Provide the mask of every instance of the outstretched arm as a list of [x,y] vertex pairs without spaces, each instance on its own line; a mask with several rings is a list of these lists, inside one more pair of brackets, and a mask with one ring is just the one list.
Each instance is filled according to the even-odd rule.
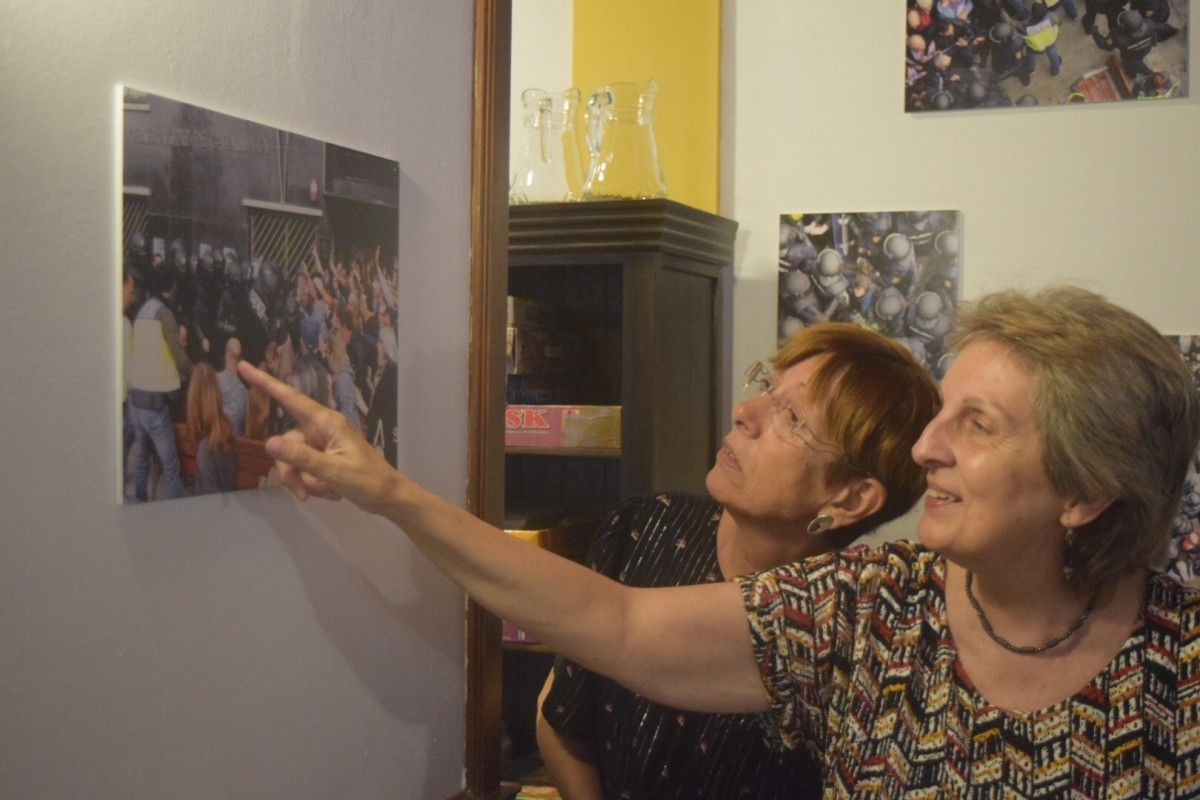
[[738,586],[726,583],[659,589],[632,589],[569,561],[516,540],[395,471],[338,413],[317,403],[242,361],[239,372],[248,383],[262,388],[296,419],[298,428],[266,442],[267,452],[278,461],[281,482],[298,497],[345,498],[364,509],[394,521],[442,572],[495,614],[535,633],[556,651],[660,703],[697,711],[749,712],[767,710],[769,703],[753,658],[751,640]]

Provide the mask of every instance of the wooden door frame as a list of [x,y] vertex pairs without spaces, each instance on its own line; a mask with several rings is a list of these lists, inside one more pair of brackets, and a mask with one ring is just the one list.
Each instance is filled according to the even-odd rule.
[[[503,445],[505,297],[507,293],[509,90],[511,66],[511,0],[474,0],[474,73],[472,139],[468,452],[468,510],[486,521],[500,526],[504,511],[504,449]],[[499,620],[468,598],[466,607],[465,676],[465,789],[459,796],[463,800],[490,800],[512,795],[501,787],[501,730],[502,660]]]

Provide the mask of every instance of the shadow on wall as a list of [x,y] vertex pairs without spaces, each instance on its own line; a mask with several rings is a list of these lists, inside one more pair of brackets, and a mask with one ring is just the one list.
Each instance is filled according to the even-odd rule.
[[[282,507],[274,508],[267,520],[291,557],[318,623],[367,689],[392,717],[419,728],[429,728],[428,747],[444,744],[431,721],[464,716],[460,681],[454,681],[454,695],[459,701],[449,707],[429,708],[433,694],[425,690],[424,681],[462,672],[464,660],[462,627],[465,623],[462,596],[389,521],[367,516],[346,502],[307,501],[308,513],[301,512],[296,501],[281,488]],[[435,797],[442,788],[438,775],[428,771],[416,796]],[[411,558],[403,559],[389,539],[402,538]],[[342,590],[348,582],[359,582],[365,590],[360,594]],[[427,770],[433,769],[440,759],[429,757],[422,759]],[[459,730],[453,757],[458,757],[463,731]],[[416,789],[416,780],[406,783],[406,791]],[[320,519],[326,530],[319,530],[312,518]],[[374,604],[384,613],[371,613]]]
[[[255,786],[274,797],[292,781],[320,774],[319,764],[296,771],[285,764],[298,758],[358,759],[374,769],[333,768],[329,779],[344,781],[357,771],[365,782],[360,796],[375,796],[383,782],[404,774],[404,791],[422,797],[452,794],[461,773],[451,766],[460,759],[463,731],[462,680],[445,680],[463,670],[463,596],[413,548],[391,546],[387,539],[404,536],[385,520],[367,516],[347,503],[312,500],[302,508],[282,487],[178,501],[186,510],[209,511],[214,519],[241,516],[248,523],[225,530],[160,524],[145,506],[125,510],[142,518],[139,525],[125,520],[126,540],[135,573],[144,650],[126,656],[144,659],[143,672],[154,676],[154,685],[141,690],[151,708],[146,723],[162,728],[162,752],[192,752],[188,773],[217,769],[236,785]],[[367,731],[338,733],[336,725],[353,723],[355,711],[331,712],[343,698],[356,694],[356,681],[389,717],[413,728],[404,735],[425,749],[392,755]],[[301,796],[322,796],[322,786],[290,786]],[[348,665],[354,676],[323,687],[322,681],[342,673]],[[308,603],[295,602],[300,590]],[[322,631],[314,637],[312,620]],[[187,776],[166,775],[167,782]]]

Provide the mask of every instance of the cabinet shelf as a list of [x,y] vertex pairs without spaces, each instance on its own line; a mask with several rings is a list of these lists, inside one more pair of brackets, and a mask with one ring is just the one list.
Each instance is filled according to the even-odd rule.
[[502,640],[502,649],[515,652],[538,653],[543,653],[550,654],[554,652],[545,644],[538,642],[530,642]]
[[512,455],[524,455],[570,457],[595,458],[621,458],[622,450],[618,448],[564,448],[521,446],[505,446],[505,453]]

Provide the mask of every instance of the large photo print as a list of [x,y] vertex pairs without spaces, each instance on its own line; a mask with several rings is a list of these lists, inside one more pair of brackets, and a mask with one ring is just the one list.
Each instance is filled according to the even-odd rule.
[[122,481],[124,502],[133,503],[260,487],[276,479],[262,441],[288,427],[281,408],[240,380],[236,366],[244,358],[341,413],[395,464],[397,411],[398,163],[164,97],[125,88],[123,102],[122,299]]
[[[1181,507],[1173,525],[1167,570],[1171,574],[1183,581],[1197,582],[1200,578],[1200,451],[1196,451],[1186,477],[1183,492]],[[1200,335],[1167,335],[1167,340],[1176,347],[1187,364],[1200,391]]]
[[1160,99],[1188,96],[1188,33],[1189,0],[906,0],[905,105],[907,111],[929,111]]
[[818,322],[833,321],[854,323],[877,331],[902,343],[939,380],[949,365],[944,338],[953,328],[960,290],[960,251],[959,212],[944,210],[912,210],[891,212],[791,213],[780,216],[778,299],[778,345],[798,329]]

